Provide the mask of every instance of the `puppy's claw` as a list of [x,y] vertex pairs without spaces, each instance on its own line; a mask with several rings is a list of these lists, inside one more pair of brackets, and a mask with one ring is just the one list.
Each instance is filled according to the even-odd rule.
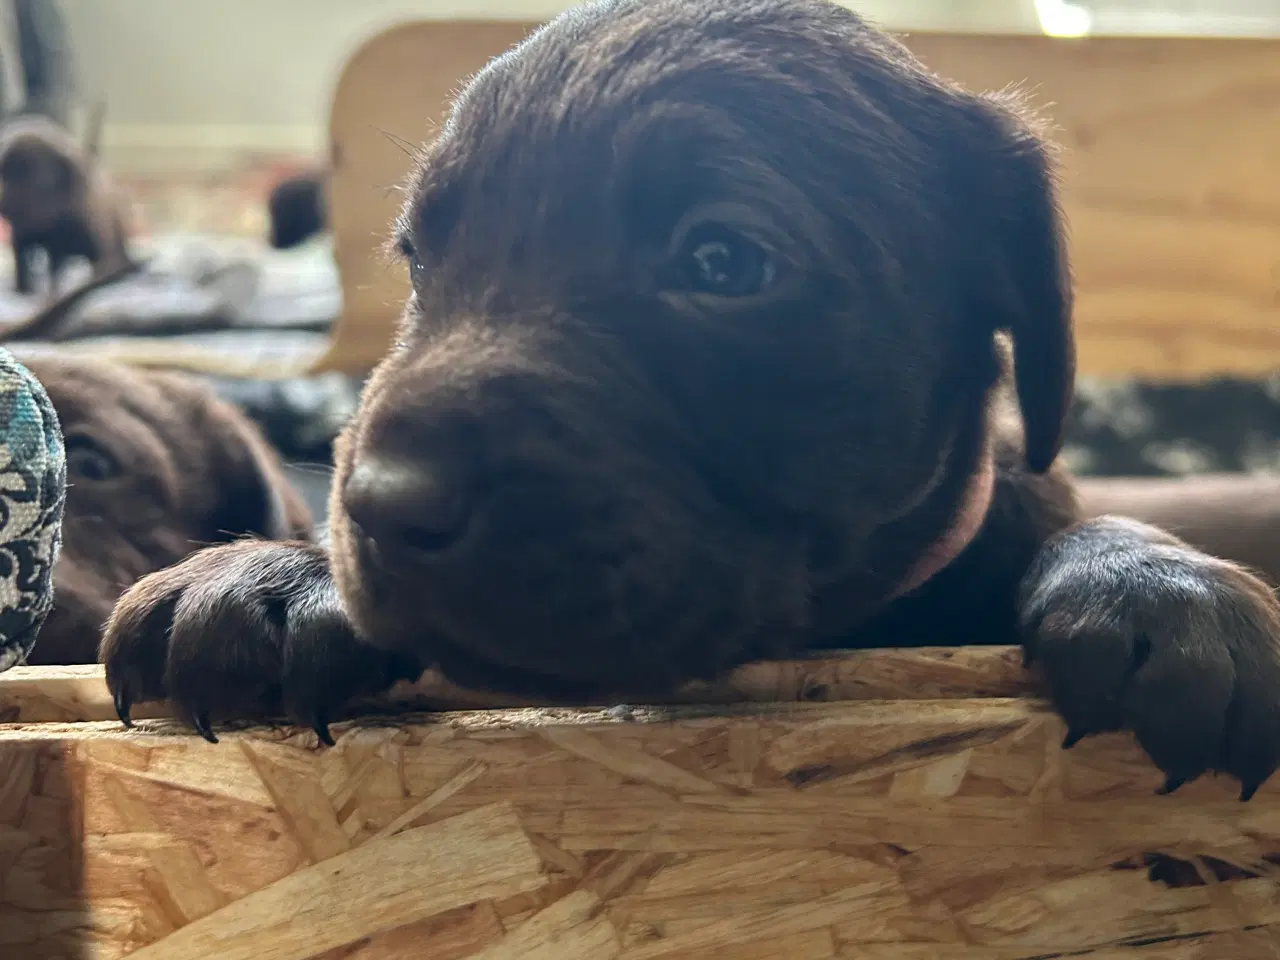
[[1069,750],[1088,735],[1086,731],[1075,730],[1069,729],[1063,741],[1061,746],[1063,750]]
[[117,715],[123,725],[127,729],[132,729],[134,724],[131,718],[131,698],[126,685],[121,685],[114,694],[114,704]]
[[313,729],[322,743],[329,747],[334,747],[336,744],[329,728],[327,719],[318,718],[313,725]]
[[1166,796],[1170,795],[1176,791],[1188,781],[1188,778],[1184,777],[1169,775],[1164,784],[1156,790],[1156,794],[1162,796]]
[[207,711],[202,711],[196,715],[193,725],[198,733],[207,741],[212,744],[217,744],[219,741],[212,729],[209,715]]

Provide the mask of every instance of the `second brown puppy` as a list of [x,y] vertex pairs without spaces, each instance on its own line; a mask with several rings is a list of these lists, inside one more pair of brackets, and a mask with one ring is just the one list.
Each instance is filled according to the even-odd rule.
[[250,420],[198,381],[176,374],[145,371],[109,363],[75,359],[33,359],[24,361],[46,388],[58,415],[66,442],[68,485],[62,554],[55,569],[55,603],[28,662],[32,664],[94,663],[102,627],[119,595],[144,575],[173,563],[202,546],[249,536],[271,539],[308,539],[313,525],[305,504],[285,479],[280,460]]
[[72,258],[83,257],[92,265],[95,275],[116,271],[129,262],[122,212],[123,203],[109,179],[86,150],[63,127],[41,116],[25,116],[9,120],[0,131],[0,214],[10,225],[15,268],[15,288],[18,293],[34,293],[33,268],[36,251],[44,250],[48,258],[50,281],[56,287],[58,275]]

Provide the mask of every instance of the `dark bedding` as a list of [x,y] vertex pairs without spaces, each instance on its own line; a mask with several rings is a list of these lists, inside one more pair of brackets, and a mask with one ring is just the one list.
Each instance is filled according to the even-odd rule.
[[[284,253],[252,239],[172,234],[138,246],[134,253],[148,260],[145,270],[87,294],[43,340],[10,340],[5,344],[20,358],[52,354],[79,354],[152,366],[179,368],[210,379],[221,394],[250,413],[289,460],[326,461],[333,436],[354,408],[359,384],[339,375],[304,375],[328,348],[331,327],[341,309],[341,287],[327,238]],[[47,297],[14,294],[11,262],[6,256],[0,264],[0,334],[38,310]],[[83,281],[85,272],[66,278],[63,291]]]
[[1065,457],[1079,475],[1177,476],[1215,472],[1274,472],[1280,469],[1280,374],[1268,378],[1253,380],[1226,378],[1188,384],[1156,384],[1133,380],[1081,378],[1069,424]]
[[[272,250],[258,240],[190,235],[167,235],[137,246],[134,253],[147,261],[144,270],[88,294],[40,341],[13,341],[14,352],[48,352],[83,353],[128,362],[179,367],[214,375],[271,379],[296,375],[309,368],[326,350],[331,326],[341,310],[341,287],[328,243],[324,240],[285,252]],[[40,308],[47,296],[23,296],[13,292],[9,257],[0,270],[0,337]],[[63,291],[83,282],[85,271],[65,277]]]

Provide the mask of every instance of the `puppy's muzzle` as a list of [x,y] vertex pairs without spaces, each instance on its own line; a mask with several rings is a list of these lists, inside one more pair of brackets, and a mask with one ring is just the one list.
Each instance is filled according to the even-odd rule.
[[386,425],[378,442],[361,448],[342,490],[342,503],[348,516],[379,560],[398,563],[426,561],[447,553],[465,538],[479,506],[475,452],[471,445],[445,428],[431,429],[398,418]]
[[343,488],[343,502],[348,516],[382,556],[413,560],[414,556],[427,557],[444,552],[461,540],[469,524],[474,505],[474,495],[460,479],[456,470],[443,461],[420,457],[411,462],[402,457],[370,455],[362,458]]

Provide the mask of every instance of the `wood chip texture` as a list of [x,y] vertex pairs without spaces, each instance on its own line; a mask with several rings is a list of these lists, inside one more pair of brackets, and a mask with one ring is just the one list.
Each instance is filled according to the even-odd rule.
[[[524,707],[356,719],[335,727],[336,748],[323,748],[311,732],[267,725],[229,733],[215,746],[187,733],[158,709],[132,732],[101,716],[107,695],[98,672],[24,669],[0,676],[0,957],[18,960],[525,960],[1026,960],[1078,956],[1102,960],[1280,960],[1280,785],[1268,784],[1250,804],[1238,803],[1234,784],[1205,777],[1167,798],[1154,794],[1161,778],[1127,735],[1099,736],[1063,752],[1063,728],[1016,669],[1016,650],[888,651],[748,668],[718,687],[684,692],[671,702],[627,709]],[[382,706],[398,706],[443,689],[430,678]]]

